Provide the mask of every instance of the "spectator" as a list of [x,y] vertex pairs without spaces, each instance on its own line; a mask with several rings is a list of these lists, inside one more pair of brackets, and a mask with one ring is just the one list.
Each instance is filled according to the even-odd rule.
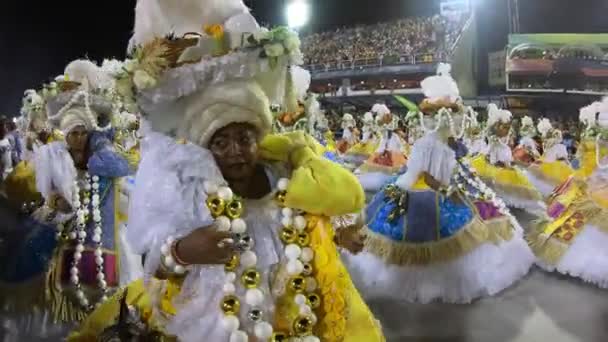
[[366,64],[389,60],[392,63],[399,61],[410,62],[412,55],[422,55],[421,62],[430,62],[441,54],[447,53],[458,37],[465,21],[461,19],[455,21],[439,16],[432,17],[417,17],[404,19],[372,25],[361,25],[350,28],[339,28],[332,32],[316,33],[303,38],[303,51],[306,58],[306,64],[321,64],[328,68],[349,66],[356,61]]

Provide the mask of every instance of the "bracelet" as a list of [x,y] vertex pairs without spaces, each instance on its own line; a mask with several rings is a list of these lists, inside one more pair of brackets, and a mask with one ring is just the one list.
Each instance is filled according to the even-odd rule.
[[164,268],[169,272],[176,274],[181,275],[185,274],[187,270],[185,266],[175,262],[177,261],[172,254],[172,249],[175,242],[175,237],[169,236],[165,241],[161,247],[161,263]]
[[177,264],[185,267],[191,265],[186,262],[182,260],[179,256],[177,252],[177,246],[180,241],[181,240],[175,240],[170,246],[170,251],[171,255]]

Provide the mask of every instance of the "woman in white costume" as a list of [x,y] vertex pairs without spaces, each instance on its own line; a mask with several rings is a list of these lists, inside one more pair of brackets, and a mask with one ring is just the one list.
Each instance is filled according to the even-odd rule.
[[543,140],[543,155],[539,158],[537,162],[529,166],[527,170],[527,175],[530,180],[543,195],[547,196],[559,185],[566,181],[574,172],[570,164],[568,152],[566,147],[563,143],[562,132],[554,128],[548,119],[544,118],[538,122],[538,129]]
[[406,165],[407,158],[404,154],[405,146],[401,138],[397,133],[399,119],[396,115],[392,114],[389,108],[384,104],[375,104],[370,111],[376,115],[376,120],[381,138],[376,150],[365,162],[358,170],[359,173],[376,172],[384,173],[388,175],[393,175]]
[[355,145],[349,149],[344,157],[346,161],[353,164],[358,167],[360,165],[371,155],[375,152],[378,146],[377,132],[378,128],[374,116],[371,112],[366,112],[363,117],[362,122],[362,133],[361,140]]
[[533,138],[538,134],[532,118],[528,116],[524,116],[521,120],[520,131],[521,138],[518,144],[513,150],[513,158],[526,167],[541,157],[540,155],[537,142]]
[[508,287],[526,274],[533,262],[533,256],[522,236],[523,232],[502,201],[464,166],[457,161],[455,153],[448,144],[449,137],[454,136],[462,116],[458,87],[448,73],[443,71],[440,75],[425,79],[421,84],[427,98],[421,107],[426,115],[420,119],[429,132],[414,144],[406,172],[376,195],[366,209],[367,221],[367,237],[364,251],[356,256],[346,255],[353,278],[366,299],[376,297],[425,303],[440,301],[451,303],[468,303],[480,297],[493,295]]
[[340,154],[346,154],[349,149],[355,145],[358,141],[357,125],[354,118],[351,114],[347,113],[343,115],[341,123],[342,132],[342,136],[337,145],[337,149]]
[[[211,23],[193,44],[197,50],[183,49],[159,62],[168,66],[152,77],[145,61],[155,44],[172,45],[174,40],[165,37],[169,30],[154,39],[135,42],[142,47],[134,53],[133,70],[126,76],[134,81],[141,108],[155,129],[176,133],[179,142],[160,133],[146,132],[142,147],[142,155],[129,223],[130,238],[137,252],[145,256],[145,275],[105,306],[100,307],[71,338],[78,342],[102,337],[121,336],[127,329],[112,325],[122,300],[138,310],[142,325],[183,342],[206,340],[215,342],[282,341],[294,337],[306,342],[329,341],[383,342],[384,338],[373,316],[360,298],[339,258],[334,240],[356,252],[359,232],[345,230],[334,234],[327,217],[361,210],[364,199],[356,180],[348,171],[316,153],[317,142],[302,131],[271,135],[272,123],[271,102],[291,112],[297,104],[288,79],[290,66],[299,63],[299,41],[296,33],[284,28],[269,30],[260,28],[247,9],[234,5],[234,1],[208,1],[204,13],[225,13],[224,17],[204,17]],[[147,19],[146,12],[137,11],[135,37],[149,36],[138,31],[139,22]],[[192,62],[178,66],[169,61],[186,57]],[[143,71],[151,77],[148,83],[137,79]],[[146,3],[140,0],[138,10]],[[209,76],[220,73],[222,78]]]
[[510,145],[512,115],[509,111],[500,109],[491,103],[488,107],[488,118],[486,131],[489,142],[487,150],[482,154],[472,159],[471,164],[486,184],[491,187],[508,206],[527,210],[537,215],[545,209],[540,192],[531,183],[524,172],[514,162],[513,154]]

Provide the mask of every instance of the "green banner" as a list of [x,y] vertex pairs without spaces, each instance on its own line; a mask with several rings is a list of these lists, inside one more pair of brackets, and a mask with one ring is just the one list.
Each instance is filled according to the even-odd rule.
[[560,45],[595,45],[604,48],[608,48],[608,34],[511,34],[509,37],[509,45],[512,47],[522,44],[537,44]]

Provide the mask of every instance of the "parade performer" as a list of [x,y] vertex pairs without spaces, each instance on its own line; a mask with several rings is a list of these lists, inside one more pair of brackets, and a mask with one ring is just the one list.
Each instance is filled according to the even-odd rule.
[[582,109],[580,119],[587,126],[580,149],[583,167],[556,189],[549,199],[547,213],[550,218],[537,224],[528,235],[531,246],[538,259],[537,264],[544,269],[579,278],[602,288],[608,288],[608,251],[605,247],[608,241],[608,100],[604,99]]
[[528,116],[524,116],[521,120],[520,129],[520,133],[521,137],[518,145],[513,151],[513,159],[527,167],[540,157],[537,144],[534,138],[537,134],[537,131],[532,118]]
[[347,161],[357,166],[361,164],[375,152],[379,144],[378,140],[376,136],[378,128],[375,121],[374,115],[370,112],[366,112],[363,117],[362,122],[363,123],[361,140],[355,145],[349,149],[345,157]]
[[67,65],[63,81],[57,83],[58,91],[47,99],[49,125],[62,131],[65,140],[51,142],[36,148],[33,157],[36,187],[45,203],[32,214],[32,219],[24,218],[21,234],[13,236],[8,253],[12,256],[2,270],[2,306],[6,311],[6,324],[15,328],[8,334],[18,340],[36,340],[40,338],[61,339],[97,304],[107,299],[117,287],[141,276],[141,260],[129,252],[129,247],[125,237],[124,222],[126,207],[119,208],[119,193],[116,188],[116,180],[130,172],[126,161],[115,153],[109,140],[98,123],[98,116],[112,114],[114,106],[112,99],[106,97],[107,84],[101,83],[104,78],[97,66],[88,61],[78,60]]
[[[356,251],[359,232],[331,230],[327,217],[361,210],[364,203],[363,194],[354,177],[347,170],[315,154],[315,139],[299,131],[269,136],[272,126],[271,102],[291,111],[295,105],[290,87],[288,66],[301,60],[297,34],[285,28],[261,29],[241,2],[208,2],[200,16],[210,23],[221,23],[207,28],[192,44],[197,50],[179,49],[159,60],[153,52],[155,44],[166,47],[187,32],[172,32],[173,26],[155,36],[139,32],[150,11],[143,0],[137,4],[136,17],[133,69],[125,76],[133,81],[142,109],[155,129],[175,133],[182,143],[159,133],[145,133],[142,145],[142,156],[130,215],[129,234],[136,251],[145,256],[145,276],[96,311],[71,339],[87,341],[114,331],[110,325],[119,314],[122,299],[141,313],[140,319],[151,330],[158,330],[181,341],[282,341],[293,338],[309,341],[384,341],[381,330],[354,287],[337,253],[335,241]],[[149,69],[150,56],[163,66],[159,69]],[[148,74],[149,82],[139,82],[137,74]],[[190,63],[172,64],[186,54]],[[223,78],[209,77],[217,72]],[[249,71],[243,79],[243,67]],[[136,40],[143,36],[150,40]]]
[[538,130],[541,134],[543,141],[543,153],[538,162],[531,165],[527,170],[527,176],[537,189],[545,196],[549,195],[556,187],[566,181],[574,172],[570,164],[568,152],[566,147],[562,142],[562,134],[560,130],[554,128],[548,119],[544,118],[539,121],[538,126]]
[[421,105],[420,121],[428,133],[414,144],[406,172],[376,195],[366,209],[368,235],[364,251],[358,255],[346,255],[353,279],[366,298],[376,297],[427,303],[437,300],[452,303],[468,303],[479,297],[493,295],[508,287],[525,275],[533,262],[533,256],[522,236],[523,232],[502,201],[465,166],[456,160],[455,152],[448,144],[448,139],[453,136],[462,119],[463,110],[458,89],[446,66],[441,66],[439,75],[424,79],[422,86],[426,99]]
[[478,117],[478,113],[472,109],[474,108],[468,107],[467,113],[469,118],[469,122],[468,126],[465,131],[464,142],[467,147],[470,156],[474,157],[480,154],[484,154],[487,150],[488,146],[486,141],[485,130],[482,122],[479,122]]
[[471,165],[479,174],[482,180],[494,190],[497,194],[508,206],[527,210],[536,214],[540,213],[545,209],[542,200],[542,196],[526,177],[525,173],[513,164],[513,156],[511,148],[508,143],[511,135],[511,125],[512,115],[509,111],[498,109],[496,105],[490,104],[488,108],[487,133],[489,144],[485,154],[477,156],[471,160]]
[[400,136],[395,132],[398,128],[399,118],[391,113],[390,109],[385,104],[377,104],[372,107],[372,111],[376,116],[376,121],[379,127],[381,138],[376,150],[358,170],[359,173],[374,172],[380,172],[391,175],[397,172],[404,167],[408,158],[404,155],[405,145]]
[[347,113],[343,115],[341,123],[342,132],[342,136],[338,143],[337,147],[338,153],[344,154],[353,146],[357,143],[358,139],[357,133],[357,127],[356,122],[354,118],[351,114]]

